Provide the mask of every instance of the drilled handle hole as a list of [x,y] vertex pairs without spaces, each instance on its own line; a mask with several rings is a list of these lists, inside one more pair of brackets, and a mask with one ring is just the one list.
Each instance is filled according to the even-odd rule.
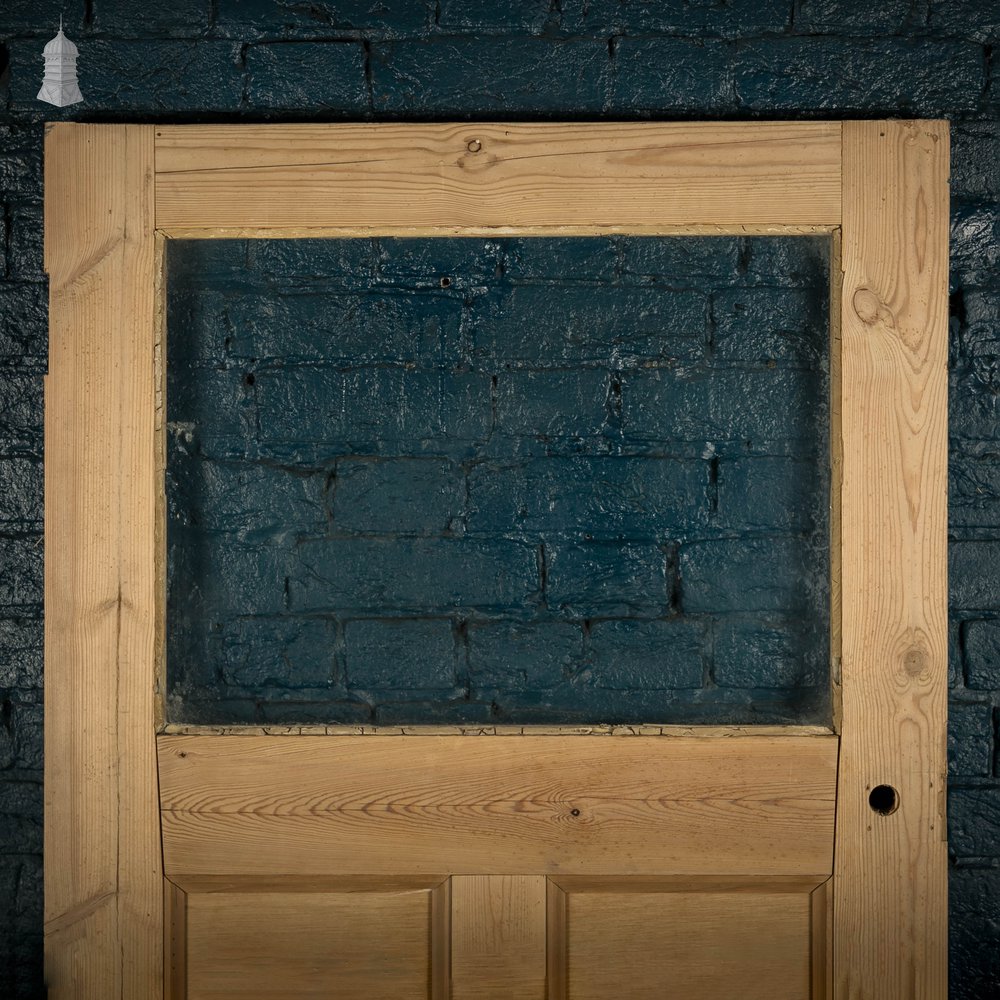
[[881,815],[888,816],[897,810],[899,803],[898,792],[892,786],[883,784],[872,788],[869,795],[869,803],[873,811]]

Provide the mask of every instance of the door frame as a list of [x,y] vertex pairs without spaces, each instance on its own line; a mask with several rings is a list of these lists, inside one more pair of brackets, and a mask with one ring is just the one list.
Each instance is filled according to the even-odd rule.
[[[164,240],[173,238],[408,236],[829,234],[831,241],[831,677],[840,747],[832,890],[833,995],[839,998],[945,998],[947,990],[947,887],[945,806],[947,679],[947,344],[949,132],[946,121],[827,122],[156,126],[58,123],[47,127],[45,145],[45,264],[50,280],[50,354],[45,386],[45,963],[51,998],[163,997],[165,895],[156,754],[164,716]],[[807,736],[802,727],[650,727],[659,735]],[[441,733],[441,728],[411,727],[412,735]],[[518,727],[525,737],[554,731]]]

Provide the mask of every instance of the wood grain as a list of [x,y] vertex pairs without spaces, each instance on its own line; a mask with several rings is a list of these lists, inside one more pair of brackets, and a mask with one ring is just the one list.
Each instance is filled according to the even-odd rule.
[[742,1000],[810,1000],[810,894],[769,893],[765,887],[751,893],[699,892],[628,893],[567,892],[568,996],[576,1000],[602,1000],[616,996],[628,996],[630,1000],[701,1000],[718,997],[738,997]]
[[[844,468],[841,501],[842,587],[842,734],[834,889],[835,996],[842,999],[944,1000],[946,994],[947,896],[944,810],[947,643],[947,589],[946,528],[947,452],[948,127],[945,122],[845,122],[841,414]],[[869,790],[884,783],[899,791],[899,810],[883,817],[868,807]]]
[[452,880],[452,953],[451,964],[452,1000],[546,1000],[546,878],[534,875],[455,876]]
[[426,889],[406,892],[336,893],[233,893],[189,894],[187,911],[188,1000],[286,1000],[290,997],[320,1000],[428,1000],[430,975],[430,894]]
[[50,371],[45,384],[45,915],[45,960],[50,999],[160,998],[163,964],[163,890],[156,806],[153,674],[156,573],[154,553],[155,501],[153,343],[154,320],[153,127],[60,124],[48,127],[45,151],[45,261],[50,280]]
[[187,1000],[187,892],[172,880],[164,879],[164,1000]]
[[163,736],[158,739],[165,865],[170,874],[360,874],[396,870],[399,857],[407,857],[407,873],[502,874],[822,874],[830,871],[837,743],[836,737],[639,740],[597,737],[484,740],[442,736],[429,739],[370,740],[353,738]]
[[435,235],[466,233],[573,231],[580,235],[607,232],[675,232],[689,226],[718,226],[717,232],[740,232],[746,226],[837,226],[840,221],[840,123],[798,123],[725,123],[477,124],[165,126],[156,128],[156,209],[158,226],[169,231],[238,230],[303,236],[305,230],[347,230],[358,234]]

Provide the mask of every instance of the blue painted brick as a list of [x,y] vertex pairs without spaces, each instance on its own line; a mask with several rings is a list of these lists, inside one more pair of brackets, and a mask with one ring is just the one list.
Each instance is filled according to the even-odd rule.
[[[281,359],[287,363],[302,361],[360,366],[367,363],[403,361],[438,363],[459,361],[459,343],[462,302],[436,294],[343,293],[309,287],[301,289],[267,289],[237,297],[217,292],[215,308],[223,311],[224,321],[213,324],[229,338],[228,354],[236,358]],[[199,326],[212,321],[210,316],[197,320]]]
[[[176,436],[178,444],[193,447],[192,434],[200,442],[228,443],[235,447],[254,438],[258,429],[254,385],[257,376],[238,367],[220,368],[177,362],[168,366],[168,384],[167,401],[169,432]],[[204,419],[208,413],[212,419]]]
[[1000,352],[971,355],[954,364],[950,372],[949,383],[952,390],[949,401],[949,434],[956,440],[995,440],[1000,433]]
[[41,526],[42,516],[43,471],[41,462],[38,458],[14,457],[6,458],[0,457],[0,495],[4,501],[0,511],[0,530],[37,528]]
[[817,687],[829,682],[829,665],[822,655],[826,650],[825,643],[816,639],[821,630],[820,624],[796,618],[782,620],[753,618],[721,618],[715,626],[713,680],[722,687],[751,689],[768,687],[791,689]]
[[29,854],[40,849],[42,833],[42,778],[28,779],[0,776],[0,855]]
[[703,237],[661,238],[627,236],[618,238],[618,246],[621,257],[621,274],[625,280],[635,279],[662,284],[672,289],[689,288],[699,291],[709,284],[727,285],[735,279],[738,271],[740,255],[740,240],[733,238]]
[[607,371],[582,369],[570,371],[540,371],[503,373],[498,379],[496,393],[496,426],[502,433],[530,438],[585,438],[600,434],[608,419],[607,404],[611,378]]
[[501,609],[530,607],[539,586],[536,548],[515,542],[456,539],[344,539],[305,541],[297,547],[290,585],[291,606],[294,611],[325,611],[333,608],[378,611],[431,611],[455,608]]
[[615,70],[613,94],[610,107],[613,111],[633,114],[646,110],[659,114],[697,109],[701,112],[716,111],[733,106],[732,71],[728,45],[718,41],[671,38],[636,38],[625,36],[615,50]]
[[748,449],[817,449],[824,436],[822,411],[816,407],[816,398],[822,398],[823,373],[776,368],[762,370],[670,371],[626,372],[622,384],[623,426],[629,440],[654,442],[660,440],[738,442]]
[[962,284],[975,285],[994,285],[1000,282],[1000,221],[994,205],[982,206],[965,203],[952,203],[950,243],[952,281]]
[[221,635],[220,679],[226,685],[251,692],[281,688],[328,688],[333,679],[336,624],[330,620],[314,618],[254,617],[226,623]]
[[0,34],[40,33],[45,34],[51,28],[53,33],[59,27],[60,16],[64,17],[64,23],[67,34],[74,32],[78,35],[83,29],[85,5],[79,2],[67,4],[62,0],[6,0]]
[[822,561],[816,560],[801,539],[777,536],[768,538],[746,538],[720,539],[684,544],[680,551],[681,595],[682,607],[686,613],[727,612],[752,612],[806,614],[817,602],[818,578]]
[[1000,826],[1000,787],[969,788],[953,786],[949,791],[948,800],[949,834],[949,849],[961,857],[1000,857],[994,833]]
[[208,31],[211,15],[211,0],[173,0],[168,4],[159,6],[152,17],[146,5],[136,3],[132,0],[101,0],[95,6],[93,29],[109,36],[139,37],[152,36],[160,38],[167,36],[182,36],[197,37]]
[[38,368],[46,364],[47,290],[45,284],[25,283],[1,283],[0,288],[0,367]]
[[949,542],[949,605],[952,610],[991,610],[997,607],[996,567],[1000,564],[1000,540],[962,540]]
[[501,243],[503,276],[512,281],[543,280],[562,283],[585,282],[609,282],[615,279],[618,267],[619,252],[616,238],[600,237],[547,237],[543,239],[528,237],[524,238],[507,238]]
[[240,615],[275,614],[285,610],[286,568],[287,554],[281,546],[241,541],[238,537],[222,533],[195,535],[196,545],[177,529],[172,536],[168,550],[170,585],[168,595],[174,619],[183,621],[188,614],[232,617]]
[[981,867],[952,867],[948,873],[950,934],[949,995],[954,1000],[987,1000],[995,995],[996,985],[1000,980],[1000,866]]
[[[278,287],[302,285],[307,287],[322,283],[324,288],[340,282],[345,289],[366,290],[375,277],[381,243],[375,238],[331,239],[298,239],[276,240],[255,239],[247,241],[247,265],[253,276]],[[229,278],[241,286],[250,275],[233,273]],[[221,242],[220,241],[190,241],[199,244]]]
[[981,47],[973,43],[940,39],[842,39],[817,36],[809,38],[788,37],[739,43],[734,67],[738,107],[749,110],[788,111],[825,110],[844,112],[856,109],[870,111],[881,109],[896,115],[903,113],[926,116],[975,108],[985,81]]
[[812,368],[823,366],[829,347],[827,300],[830,292],[824,288],[807,291],[788,289],[755,289],[726,290],[715,293],[712,298],[713,340],[714,356],[717,360],[756,363],[775,363]]
[[345,658],[348,682],[352,688],[390,690],[397,693],[413,689],[438,689],[448,691],[456,685],[456,646],[450,621],[433,619],[415,620],[360,620],[348,622],[345,627]]
[[559,542],[546,544],[546,596],[550,608],[576,616],[641,614],[648,615],[661,615],[666,612],[668,603],[665,553],[655,545],[628,543],[623,544]]
[[0,535],[0,607],[5,605],[18,606],[41,603],[43,596],[43,564],[42,537],[39,533],[34,535]]
[[417,460],[406,458],[371,461],[345,458],[338,461],[331,491],[331,529],[337,532],[398,532],[439,533],[449,530],[461,531],[465,500],[465,484],[461,469],[447,460],[429,459]]
[[694,292],[675,292],[654,288],[626,288],[531,285],[504,290],[475,302],[470,319],[474,358],[485,361],[596,362],[626,366],[649,360],[664,362],[693,362],[704,357],[708,306],[702,296]]
[[0,619],[0,688],[16,688],[21,689],[40,688],[42,683],[42,663],[43,633],[41,619],[28,616],[22,617],[3,615]]
[[756,456],[751,458],[721,459],[718,464],[717,493],[717,512],[712,522],[729,530],[752,531],[768,530],[809,531],[826,525],[828,505],[828,482],[824,459],[802,460],[791,457]]
[[35,202],[13,202],[8,204],[7,214],[9,221],[7,256],[7,276],[12,279],[31,281],[42,281],[45,276],[43,268],[43,241],[42,204]]
[[228,531],[242,534],[269,532],[293,535],[306,532],[321,533],[328,527],[325,506],[325,474],[304,469],[291,469],[240,460],[216,461],[170,448],[168,463],[168,513],[171,525],[191,527],[200,532]]
[[743,271],[741,283],[752,286],[811,288],[816,303],[825,309],[829,283],[829,240],[815,237],[780,238],[760,237],[746,240],[741,260]]
[[576,39],[557,42],[527,38],[498,38],[486,46],[473,38],[449,38],[430,41],[414,40],[373,44],[371,60],[375,114],[444,115],[463,118],[479,114],[522,111],[561,112],[569,105],[577,115],[603,112],[607,104],[612,72],[605,39]]
[[[315,442],[337,444],[345,453],[393,454],[401,448],[418,449],[439,439],[451,443],[485,437],[492,423],[489,377],[475,373],[445,373],[378,367],[343,372],[323,367],[306,365],[261,373],[257,378],[261,439],[266,442],[296,442],[306,437]],[[306,419],[310,429],[308,435],[302,435]]]
[[9,714],[6,725],[0,727],[0,759],[4,754],[4,733],[8,742],[8,767],[22,771],[42,772],[43,766],[43,692],[39,689],[12,691],[7,699]]
[[870,34],[893,34],[909,29],[919,29],[922,25],[917,12],[923,5],[915,5],[908,0],[889,0],[876,4],[863,4],[853,0],[795,0],[795,31],[804,34],[841,34],[863,36]]
[[966,680],[969,687],[978,690],[991,690],[1000,691],[1000,619],[973,620],[964,625],[964,665]]
[[524,531],[533,534],[551,532],[572,534],[578,537],[652,539],[708,522],[708,468],[705,462],[658,458],[581,457],[577,458],[541,458],[514,464],[485,463],[474,466],[469,475],[469,531],[492,532]]
[[702,687],[704,668],[704,625],[691,620],[677,619],[661,621],[604,621],[595,623],[590,631],[591,671],[592,681],[597,687],[630,691],[690,689]]
[[546,27],[552,28],[558,26],[558,16],[549,0],[522,0],[518,3],[508,4],[496,4],[484,3],[480,0],[440,0],[435,22],[443,33],[468,33],[478,36],[488,35],[535,34],[541,33]]
[[952,450],[949,464],[949,523],[952,528],[963,527],[1000,528],[1000,466],[992,454],[978,455],[965,455]]
[[365,52],[360,42],[282,42],[250,45],[246,52],[247,100],[249,107],[272,110],[320,111],[326,114],[360,115],[368,111],[369,103],[365,75]]
[[725,4],[714,0],[686,0],[682,3],[665,3],[660,0],[621,0],[621,28],[628,32],[678,34],[732,37],[740,35],[783,33],[790,25],[792,9],[789,0],[726,0]]
[[[0,189],[9,197],[26,195],[37,196],[42,193],[42,154],[41,127],[27,124],[20,124],[15,121],[2,121],[0,125]],[[8,15],[9,6],[5,11],[5,20]]]
[[948,743],[949,775],[960,777],[988,777],[992,774],[994,752],[992,736],[992,706],[980,704],[951,703],[948,713]]
[[436,238],[432,239],[384,239],[375,241],[374,247],[377,281],[404,285],[409,287],[465,290],[496,278],[504,253],[504,242],[469,238]]
[[[240,239],[169,239],[166,244],[166,267],[168,292],[171,296],[169,308],[174,309],[184,305],[188,297],[195,295],[207,288],[227,291],[233,298],[254,288],[257,275],[252,272],[250,261],[250,248],[259,242],[269,247],[277,243],[296,245],[302,241],[263,241]],[[198,335],[204,338],[206,331],[201,330]]]
[[951,190],[953,198],[1000,199],[1000,121],[994,119],[983,121],[956,121],[951,124]]
[[350,32],[381,37],[425,32],[429,24],[434,5],[427,0],[409,0],[403,3],[388,3],[383,0],[316,0],[308,4],[290,4],[282,0],[216,0],[216,25],[219,32],[235,38],[258,37],[276,38],[322,36]]
[[41,378],[28,375],[4,373],[4,394],[0,401],[0,453],[9,453],[22,450],[35,451],[40,443],[43,415]]
[[[995,4],[982,2],[982,0],[929,0],[928,29],[935,34],[950,35],[973,39],[986,43],[994,43],[1000,40],[1000,10]],[[896,0],[901,4],[905,4],[905,0]]]
[[497,688],[515,693],[518,697],[529,692],[556,686],[578,665],[582,655],[582,630],[576,625],[555,622],[533,623],[495,622],[472,624],[468,631],[468,659],[470,675],[474,690]]

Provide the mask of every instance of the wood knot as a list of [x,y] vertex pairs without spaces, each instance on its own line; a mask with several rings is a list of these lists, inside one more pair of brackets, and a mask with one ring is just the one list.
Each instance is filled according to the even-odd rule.
[[480,152],[482,148],[482,143],[480,139],[476,138],[472,138],[468,140],[466,148],[469,153],[474,154]]
[[918,647],[913,647],[904,654],[903,660],[904,668],[908,676],[915,678],[926,672],[929,665],[929,657],[927,651]]
[[866,326],[873,327],[879,325],[891,328],[895,326],[894,317],[891,310],[873,290],[864,287],[856,290],[853,296],[852,303],[855,312],[858,317]]

